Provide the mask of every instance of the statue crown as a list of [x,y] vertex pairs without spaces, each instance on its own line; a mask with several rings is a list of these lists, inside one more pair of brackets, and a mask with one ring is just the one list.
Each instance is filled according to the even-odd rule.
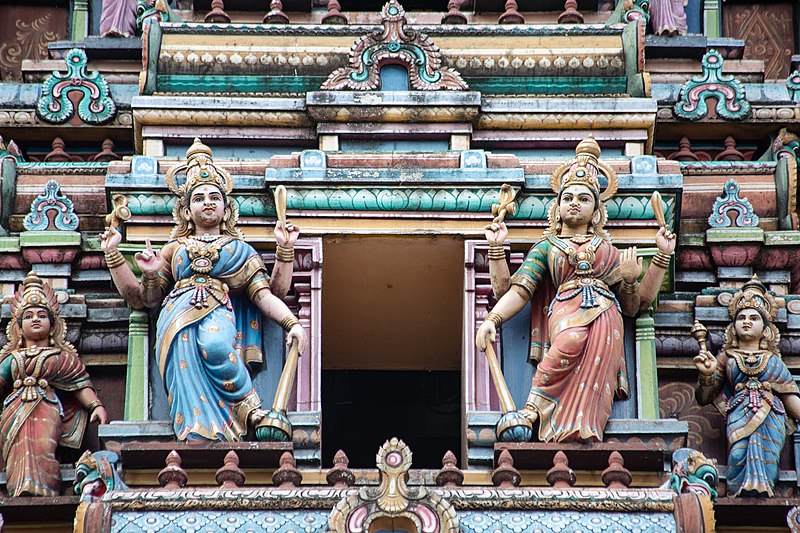
[[741,290],[736,292],[728,306],[730,319],[735,319],[736,315],[742,310],[747,309],[754,309],[759,311],[772,322],[777,318],[778,306],[776,298],[769,292],[764,284],[754,275],[752,279],[744,284]]
[[34,307],[40,307],[48,309],[54,315],[58,314],[59,308],[58,302],[53,289],[33,272],[29,272],[15,296],[12,306],[12,314],[16,320],[26,309]]
[[[595,191],[601,201],[606,201],[615,195],[618,185],[618,178],[616,172],[610,167],[598,160],[602,149],[591,135],[578,144],[576,148],[576,154],[574,158],[560,166],[551,176],[551,187],[557,194],[567,186],[578,184],[584,185]],[[601,173],[607,178],[608,184],[605,190],[601,190],[600,179]]]
[[[187,151],[187,161],[179,164],[169,169],[166,176],[167,185],[174,194],[183,197],[199,186],[206,185],[213,185],[217,187],[227,196],[233,190],[233,179],[226,170],[214,164],[210,147],[202,143],[199,138],[195,138],[193,143]],[[176,174],[185,173],[186,177],[184,183],[178,186],[175,180]]]

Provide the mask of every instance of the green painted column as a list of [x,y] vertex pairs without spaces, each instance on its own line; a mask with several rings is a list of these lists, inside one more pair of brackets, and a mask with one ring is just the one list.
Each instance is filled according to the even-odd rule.
[[721,4],[720,0],[705,0],[703,4],[704,32],[706,37],[716,38],[722,36],[721,25]]
[[129,319],[129,331],[126,384],[126,395],[124,413],[125,420],[149,420],[148,411],[148,383],[147,385],[149,344],[148,333],[148,314],[143,311],[132,310]]
[[84,41],[89,34],[89,25],[90,21],[89,16],[89,0],[73,0],[72,18],[71,25],[71,39],[75,41]]
[[660,419],[659,413],[658,394],[658,381],[656,361],[655,334],[654,319],[647,313],[636,320],[636,330],[637,384],[639,415],[639,419]]

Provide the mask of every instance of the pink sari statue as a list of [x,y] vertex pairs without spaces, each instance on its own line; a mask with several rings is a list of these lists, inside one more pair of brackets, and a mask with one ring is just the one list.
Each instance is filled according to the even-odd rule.
[[[527,410],[536,410],[540,421],[539,439],[543,441],[601,440],[615,398],[627,398],[628,384],[624,353],[622,312],[616,295],[609,287],[619,290],[621,278],[618,270],[620,253],[607,239],[597,236],[581,244],[551,235],[534,246],[520,269],[511,279],[511,283],[534,295],[554,295],[547,312],[537,316],[537,311],[546,306],[534,306],[531,347],[544,346],[526,405]],[[591,264],[592,275],[589,279],[580,267]],[[585,255],[585,261],[571,260],[570,255],[576,258]],[[546,319],[546,324],[539,325],[543,314]]]
[[[532,301],[531,359],[538,362],[528,399],[519,414],[506,413],[498,425],[498,439],[518,441],[530,437],[530,431],[517,432],[513,438],[504,437],[510,420],[517,427],[524,421],[530,429],[538,422],[538,438],[543,441],[601,441],[616,398],[626,398],[629,390],[625,360],[622,315],[635,316],[655,300],[675,246],[676,238],[661,220],[660,199],[657,217],[662,225],[656,236],[657,253],[640,284],[638,280],[642,272],[642,260],[638,259],[635,246],[621,251],[612,245],[610,235],[604,230],[607,214],[604,202],[615,194],[618,184],[615,170],[598,160],[600,148],[590,136],[578,145],[575,158],[556,169],[551,178],[551,186],[557,195],[548,212],[549,227],[544,233],[544,238],[532,247],[521,267],[510,277],[501,242],[509,233],[504,223],[494,223],[485,228],[489,244],[490,271],[493,289],[500,299],[478,330],[476,345],[482,350],[495,339],[497,327]],[[606,176],[608,186],[602,191],[599,176]]]

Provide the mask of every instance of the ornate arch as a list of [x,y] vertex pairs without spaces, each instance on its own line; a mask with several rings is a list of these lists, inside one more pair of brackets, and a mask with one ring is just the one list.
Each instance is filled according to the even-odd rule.
[[454,69],[443,67],[440,50],[426,34],[406,28],[405,10],[396,0],[390,0],[382,9],[382,18],[383,30],[364,35],[355,43],[350,52],[348,66],[335,70],[322,85],[320,90],[347,90],[366,91],[381,90],[380,69],[387,64],[399,64],[405,67],[408,72],[410,89],[420,91],[453,90],[468,90],[468,86]]

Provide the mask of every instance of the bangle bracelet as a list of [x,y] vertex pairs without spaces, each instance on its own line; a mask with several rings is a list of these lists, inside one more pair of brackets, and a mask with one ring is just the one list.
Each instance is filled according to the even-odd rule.
[[656,253],[651,262],[657,266],[668,270],[671,259],[671,256],[659,250]]
[[90,414],[98,407],[102,407],[104,406],[102,402],[98,399],[89,403],[86,408],[89,412]]
[[497,244],[489,245],[487,256],[489,260],[505,260],[506,256],[505,251],[503,245]]
[[623,279],[621,287],[621,292],[628,294],[636,294],[638,291],[639,283],[637,282],[629,283]]
[[716,386],[716,380],[713,375],[709,376],[703,374],[699,374],[698,382],[701,387],[709,387]]
[[280,325],[284,330],[288,332],[295,326],[301,324],[297,318],[290,314],[280,321]]
[[110,269],[116,268],[124,264],[125,262],[124,256],[122,255],[120,251],[116,249],[110,252],[107,252],[104,254],[107,267]]
[[499,328],[503,322],[504,320],[502,316],[499,313],[492,311],[487,316],[485,320],[493,322],[495,326],[495,328]]
[[277,261],[289,263],[294,261],[294,257],[295,255],[293,247],[278,246],[276,249],[276,259]]
[[143,287],[148,290],[158,289],[160,286],[159,276],[158,275],[152,278],[143,273],[141,282]]

